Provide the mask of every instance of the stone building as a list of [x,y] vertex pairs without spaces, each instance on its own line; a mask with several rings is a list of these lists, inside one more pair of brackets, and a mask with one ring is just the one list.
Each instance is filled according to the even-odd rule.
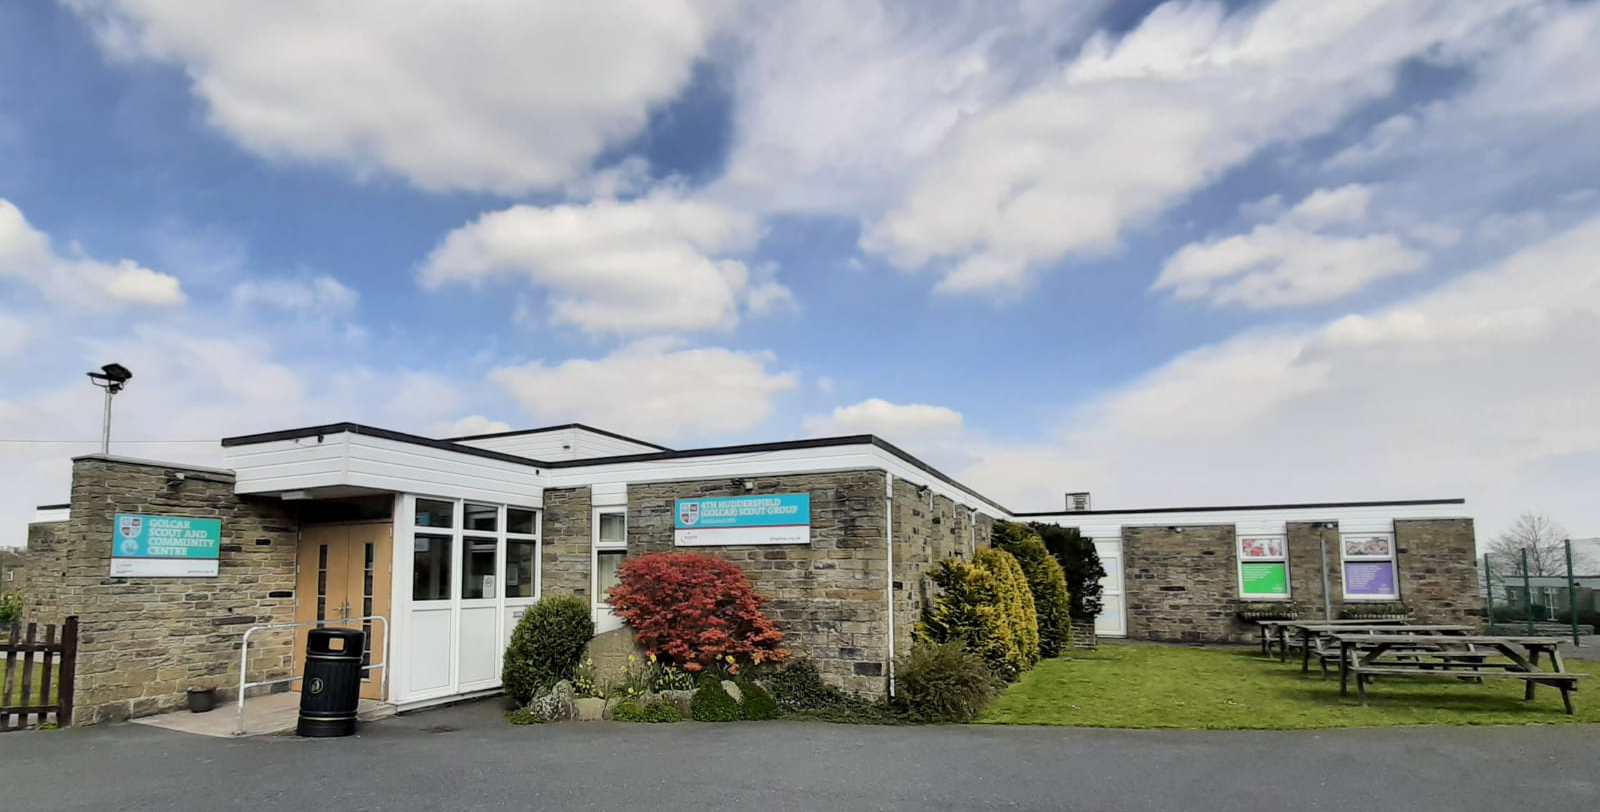
[[1244,602],[1277,601],[1320,606],[1323,572],[1331,572],[1329,606],[1405,599],[1427,618],[1464,618],[1475,591],[1472,524],[1459,500],[1417,503],[1018,514],[888,443],[870,435],[679,450],[580,425],[441,440],[343,423],[223,439],[226,468],[212,469],[99,455],[74,460],[71,500],[31,526],[26,597],[31,618],[80,617],[79,722],[121,719],[177,706],[188,688],[212,687],[229,696],[239,681],[242,636],[252,629],[243,673],[250,684],[292,679],[307,623],[332,619],[368,630],[366,696],[408,708],[496,692],[502,651],[518,616],[542,595],[568,592],[588,599],[601,632],[621,626],[603,600],[620,560],[654,550],[695,549],[735,562],[750,576],[792,652],[813,660],[830,683],[873,697],[892,691],[894,659],[910,647],[916,621],[932,591],[927,572],[943,557],[969,557],[987,542],[996,520],[1050,521],[1083,528],[1108,564],[1102,634],[1155,639],[1226,641],[1243,632],[1235,617]]

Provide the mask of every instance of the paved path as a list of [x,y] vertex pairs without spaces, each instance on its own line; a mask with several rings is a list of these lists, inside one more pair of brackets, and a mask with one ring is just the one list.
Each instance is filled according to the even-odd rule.
[[1502,728],[1413,728],[1293,732],[1117,731],[1069,728],[975,727],[886,728],[794,723],[642,725],[603,723],[515,727],[502,723],[492,702],[369,723],[358,738],[302,741],[288,736],[224,741],[136,725],[0,735],[0,781],[7,810],[339,811],[616,810],[918,810],[1224,810],[1231,812],[1511,809],[1523,812],[1592,808],[1600,788],[1592,757],[1600,728],[1585,725]]

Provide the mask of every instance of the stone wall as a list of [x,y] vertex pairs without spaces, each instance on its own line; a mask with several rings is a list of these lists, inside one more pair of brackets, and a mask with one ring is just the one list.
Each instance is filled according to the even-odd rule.
[[808,492],[811,496],[811,545],[742,545],[694,549],[738,563],[767,601],[763,609],[785,633],[784,645],[793,655],[811,658],[829,683],[869,696],[884,695],[887,652],[886,491],[883,471],[858,471],[747,478],[754,486],[747,491],[737,478],[632,484],[628,488],[627,525],[629,555],[673,549],[674,500],[678,498]]
[[926,492],[919,493],[918,485],[896,478],[893,503],[894,529],[895,648],[897,656],[909,650],[913,642],[916,623],[937,589],[928,576],[934,564],[945,558],[958,557],[970,560],[978,547],[987,547],[992,532],[993,520],[980,512],[976,528],[971,512],[945,497]]
[[[70,521],[57,524],[30,568],[28,601],[33,618],[47,623],[75,613],[81,620],[74,723],[86,724],[150,714],[182,705],[187,687],[228,688],[238,680],[240,638],[251,625],[293,620],[297,521],[278,501],[235,497],[231,474],[94,455],[74,459]],[[217,578],[109,578],[114,514],[118,512],[221,518],[221,549]],[[249,677],[253,681],[293,674],[292,634],[252,638]],[[178,483],[171,476],[181,471],[187,478]]]
[[1125,588],[1128,634],[1129,638],[1168,641],[1197,642],[1242,639],[1246,629],[1234,616],[1238,605],[1234,525],[1189,525],[1178,528],[1152,526],[1124,527],[1122,536],[1125,565]]
[[1415,609],[1415,623],[1480,623],[1477,614],[1481,609],[1474,523],[1472,519],[1435,519],[1431,520],[1396,520],[1395,525],[1399,592],[1402,600]]
[[32,563],[31,568],[26,562],[18,571],[14,582],[2,585],[23,595],[25,619],[36,620],[43,623],[60,623],[65,614],[60,611],[59,598],[59,579],[55,577],[30,577],[30,572],[60,573],[64,566],[64,549],[61,543],[67,526],[66,522],[42,522],[30,524],[28,528],[26,557]]
[[541,568],[541,594],[569,594],[588,597],[591,588],[592,508],[591,488],[585,486],[571,489],[548,489],[544,491],[543,544]]
[[[1184,525],[1178,530],[1153,526],[1123,528],[1128,631],[1130,638],[1190,642],[1252,642],[1257,634],[1254,624],[1236,619],[1240,603],[1236,567],[1236,538],[1234,525]],[[1479,607],[1473,522],[1469,519],[1396,520],[1395,529],[1400,600],[1415,609],[1415,622],[1478,624],[1474,613]],[[1338,531],[1327,522],[1288,522],[1287,529],[1291,601],[1301,608],[1301,618],[1323,619],[1322,539],[1326,539],[1328,589],[1335,618],[1344,606],[1364,603],[1344,601]]]

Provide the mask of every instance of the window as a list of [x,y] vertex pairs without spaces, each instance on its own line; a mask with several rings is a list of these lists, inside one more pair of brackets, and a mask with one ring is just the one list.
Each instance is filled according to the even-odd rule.
[[538,541],[509,539],[506,546],[505,579],[505,597],[510,598],[530,598],[535,597],[534,589],[535,585],[536,561],[538,554]]
[[516,508],[507,508],[507,532],[511,534],[522,534],[531,535],[537,532],[535,521],[536,511]]
[[1287,566],[1287,540],[1285,535],[1241,535],[1238,540],[1239,586],[1241,597],[1248,600],[1286,600],[1290,598],[1290,590]]
[[618,566],[626,556],[626,550],[598,550],[596,562],[596,594],[599,601],[606,602],[607,590],[618,584],[617,573]]
[[612,544],[625,546],[626,542],[625,528],[626,522],[625,513],[604,513],[599,515],[599,544],[603,546]]
[[449,529],[454,527],[454,513],[455,503],[447,501],[417,499],[414,520],[414,525]]
[[450,600],[450,565],[452,538],[446,535],[429,535],[419,534],[414,537],[413,548],[413,590],[412,597],[414,601]]
[[498,528],[498,507],[491,505],[480,505],[468,503],[464,507],[464,529],[470,531],[495,532]]
[[1394,536],[1392,532],[1341,533],[1341,554],[1343,562],[1344,593],[1346,600],[1397,600],[1398,596],[1396,573]]
[[597,629],[602,632],[616,627],[620,622],[610,613],[606,598],[607,591],[618,583],[617,569],[626,556],[626,514],[622,512],[600,512],[595,513],[594,572],[594,605],[597,611]]
[[464,541],[462,595],[462,600],[474,600],[496,597],[495,586],[495,571],[497,542],[496,538],[466,537]]

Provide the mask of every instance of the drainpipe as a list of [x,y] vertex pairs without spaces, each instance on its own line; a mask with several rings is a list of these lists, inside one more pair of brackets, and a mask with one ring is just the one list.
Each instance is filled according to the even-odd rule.
[[893,584],[894,579],[893,566],[893,520],[894,478],[892,474],[886,473],[886,529],[885,533],[886,547],[886,596],[888,612],[887,672],[888,676],[888,695],[892,700],[895,696],[895,626]]

